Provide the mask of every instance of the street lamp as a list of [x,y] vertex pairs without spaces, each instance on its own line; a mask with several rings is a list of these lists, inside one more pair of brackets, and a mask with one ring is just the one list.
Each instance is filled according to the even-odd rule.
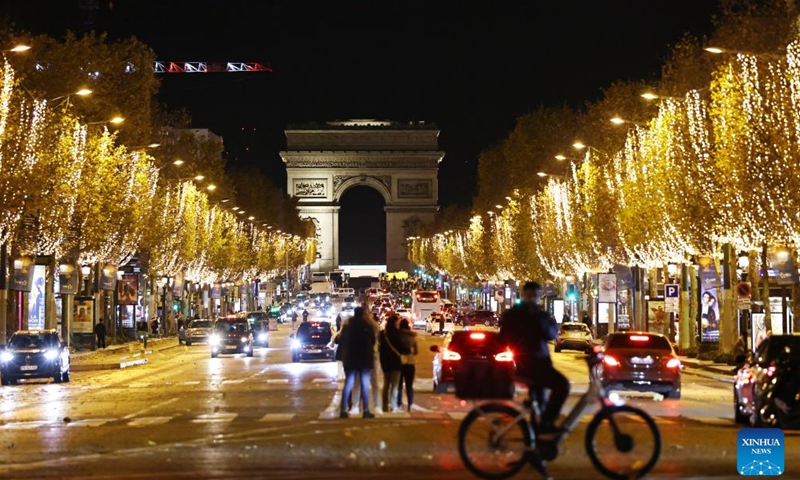
[[217,186],[213,184],[209,184],[206,188],[208,191],[212,191],[216,190]]
[[165,336],[166,334],[166,330],[167,314],[166,303],[167,287],[169,286],[171,287],[173,283],[173,279],[167,276],[163,276],[161,280],[163,290],[162,301],[162,322],[161,329]]
[[19,53],[32,49],[30,48],[33,48],[27,45],[21,44],[16,46],[6,51],[10,52]]
[[86,125],[90,125],[107,124],[109,123],[114,124],[120,124],[124,122],[124,118],[119,116],[116,116],[112,118],[111,119],[102,121],[90,122],[86,123]]

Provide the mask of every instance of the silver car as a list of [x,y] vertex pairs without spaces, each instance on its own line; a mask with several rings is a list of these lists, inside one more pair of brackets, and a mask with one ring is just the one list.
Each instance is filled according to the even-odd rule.
[[559,352],[563,349],[568,349],[584,351],[590,351],[592,347],[593,337],[591,332],[586,324],[578,322],[564,322],[560,328],[555,343],[555,352]]
[[196,319],[190,321],[183,331],[179,339],[184,341],[187,346],[191,346],[193,343],[208,342],[208,337],[213,324],[212,320],[204,319]]

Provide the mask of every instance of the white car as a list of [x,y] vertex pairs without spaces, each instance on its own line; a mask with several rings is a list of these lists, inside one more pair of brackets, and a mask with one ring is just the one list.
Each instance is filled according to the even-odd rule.
[[[437,313],[430,315],[426,327],[426,332],[430,333],[435,335],[441,333],[445,334],[451,332],[455,332],[455,325],[453,319],[447,316],[442,315]],[[443,329],[440,319],[444,317],[444,322]]]
[[402,319],[406,319],[411,324],[413,324],[413,316],[412,312],[407,309],[403,308],[398,308],[395,312],[401,320]]

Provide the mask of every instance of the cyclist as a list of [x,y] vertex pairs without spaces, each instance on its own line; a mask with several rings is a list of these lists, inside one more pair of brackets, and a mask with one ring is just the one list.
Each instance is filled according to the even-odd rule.
[[550,390],[550,396],[541,415],[539,437],[544,440],[557,435],[560,431],[554,426],[568,395],[570,386],[568,379],[553,366],[547,341],[557,338],[557,325],[554,318],[540,306],[541,287],[538,283],[530,281],[524,284],[521,295],[522,303],[503,313],[500,325],[500,340],[510,347],[514,355],[517,369],[517,379],[528,386],[531,397],[535,394],[540,406],[542,405],[544,387]]

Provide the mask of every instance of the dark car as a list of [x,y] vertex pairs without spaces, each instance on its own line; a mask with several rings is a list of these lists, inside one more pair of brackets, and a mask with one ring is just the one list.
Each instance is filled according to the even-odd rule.
[[70,378],[70,353],[66,343],[62,342],[58,330],[39,330],[17,331],[9,339],[6,346],[0,346],[0,382],[4,385],[14,384],[18,379],[39,378],[53,378],[56,383],[69,382]]
[[566,322],[562,323],[555,341],[555,352],[559,352],[563,349],[580,350],[588,353],[592,350],[593,337],[591,332],[586,324],[579,322]]
[[514,367],[513,356],[506,345],[500,343],[498,333],[489,331],[455,331],[446,335],[441,346],[433,345],[430,350],[436,353],[433,360],[433,393],[447,393],[451,387],[455,387],[456,377],[459,373],[459,369],[467,362],[483,362],[496,364],[495,366],[513,371]]
[[330,322],[324,321],[310,321],[299,324],[296,333],[290,335],[291,341],[292,361],[297,362],[310,359],[318,359],[335,360],[335,350],[331,345],[332,335],[332,331]]
[[[499,325],[499,317],[495,312],[487,310],[476,310],[460,316],[454,315],[460,323],[464,330],[484,330],[495,331]],[[451,312],[454,310],[449,310],[447,311]]]
[[251,358],[253,355],[253,333],[246,317],[236,316],[217,319],[209,336],[209,344],[211,347],[211,354],[212,358],[216,358],[220,354],[227,354],[244,353]]
[[184,340],[186,345],[190,347],[193,343],[208,342],[208,337],[213,325],[212,320],[206,319],[195,319],[190,321],[178,338]]
[[800,428],[800,402],[797,397],[800,392],[800,336],[790,335],[772,335],[761,342],[755,353],[744,359],[744,363],[737,371],[734,378],[734,413],[736,423],[761,427],[765,426],[792,429]]
[[615,332],[607,335],[603,348],[604,355],[601,376],[604,387],[611,389],[627,389],[663,393],[667,398],[676,399],[681,398],[681,363],[667,337],[661,334],[645,332]]
[[254,345],[262,346],[268,349],[269,345],[269,339],[270,335],[269,320],[263,320],[256,322],[253,326],[253,341]]

